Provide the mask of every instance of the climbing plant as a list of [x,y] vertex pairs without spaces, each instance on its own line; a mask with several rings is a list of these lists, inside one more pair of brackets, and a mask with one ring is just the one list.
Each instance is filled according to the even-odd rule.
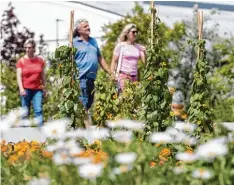
[[191,95],[190,102],[190,107],[188,111],[189,115],[189,121],[197,124],[199,127],[196,132],[204,131],[209,133],[212,128],[212,110],[210,107],[210,86],[207,81],[206,75],[207,75],[209,71],[209,67],[206,58],[205,40],[201,39],[202,40],[195,41],[191,41],[189,42],[198,48],[200,49],[199,54],[193,74],[194,79],[192,85]]
[[98,73],[97,80],[96,78],[95,85],[95,91],[99,93],[95,93],[95,98],[94,103],[92,108],[93,116],[93,120],[94,124],[100,125],[104,125],[107,119],[108,120],[113,120],[116,115],[116,114],[118,111],[117,94],[115,82],[113,80],[109,80],[109,79],[105,73]]
[[67,117],[71,118],[72,123],[71,126],[75,128],[76,127],[80,127],[84,126],[84,121],[85,111],[82,104],[79,100],[80,92],[78,77],[78,72],[75,67],[74,69],[75,64],[71,56],[75,54],[77,50],[76,48],[65,46],[61,46],[55,50],[55,56],[51,61],[52,68],[57,69],[59,70],[60,80],[58,90],[59,103],[58,108],[59,106],[59,110],[58,114],[56,114],[55,118],[62,118]]
[[[151,26],[151,30],[149,30],[148,35],[149,41],[148,39],[147,51],[146,55],[147,55],[146,65],[143,74],[142,86],[143,86],[142,106],[142,110],[140,114],[141,119],[145,120],[146,125],[145,130],[147,134],[154,130],[160,131],[165,129],[171,123],[170,112],[171,109],[170,106],[172,98],[167,86],[168,76],[168,63],[164,54],[165,53],[162,40],[158,33],[158,29],[160,24],[160,20],[157,16],[154,21],[152,17],[153,24]],[[156,14],[155,8],[151,8],[152,14]]]

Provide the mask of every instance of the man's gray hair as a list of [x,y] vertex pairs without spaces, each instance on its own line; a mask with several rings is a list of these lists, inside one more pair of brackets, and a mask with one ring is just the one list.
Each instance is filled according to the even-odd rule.
[[78,28],[81,23],[88,23],[88,20],[84,18],[80,18],[82,19],[79,19],[75,22],[74,27],[73,34],[73,38],[77,37],[75,36],[80,36],[77,28]]

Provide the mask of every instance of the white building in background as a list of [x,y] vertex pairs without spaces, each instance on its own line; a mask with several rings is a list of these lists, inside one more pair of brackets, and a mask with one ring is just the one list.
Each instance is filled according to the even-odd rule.
[[[115,1],[89,1],[85,2],[71,1],[67,2],[55,1],[16,1],[11,3],[15,8],[14,12],[22,24],[31,31],[35,32],[35,38],[39,40],[39,35],[42,34],[49,47],[49,51],[53,52],[58,44],[61,45],[68,44],[68,40],[70,12],[73,9],[75,13],[75,20],[81,18],[85,18],[89,21],[91,28],[91,36],[97,38],[99,45],[102,45],[101,37],[103,33],[102,30],[103,25],[110,22],[114,22],[128,13],[132,13],[132,9],[135,3],[134,1],[117,2]],[[191,19],[193,15],[192,11],[194,4],[198,3],[199,8],[204,11],[204,15],[208,15],[212,8],[219,9],[219,14],[214,15],[210,24],[214,24],[216,22],[220,24],[220,36],[230,37],[234,36],[234,2],[212,2],[208,1],[204,3],[203,2],[187,1],[156,1],[156,5],[160,19],[169,26],[172,27],[175,22],[184,19]],[[144,8],[145,12],[149,12],[149,1],[138,1]],[[4,10],[7,9],[8,2],[0,2],[0,15],[2,15]]]

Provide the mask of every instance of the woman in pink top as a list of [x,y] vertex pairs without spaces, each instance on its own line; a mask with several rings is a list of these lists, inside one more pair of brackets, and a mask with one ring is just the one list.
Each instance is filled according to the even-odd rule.
[[133,83],[137,81],[137,65],[139,60],[141,59],[144,64],[145,62],[145,47],[139,44],[135,43],[136,38],[138,33],[137,28],[135,24],[129,24],[124,27],[119,37],[120,42],[117,44],[114,50],[111,65],[111,70],[113,74],[117,75],[118,84],[120,93],[123,90],[125,81],[130,79]]

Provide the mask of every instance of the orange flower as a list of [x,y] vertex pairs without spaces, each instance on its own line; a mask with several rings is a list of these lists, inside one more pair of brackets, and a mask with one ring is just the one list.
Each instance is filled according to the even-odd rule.
[[17,161],[18,160],[18,156],[16,155],[11,155],[8,160],[9,162],[13,163]]
[[16,154],[20,157],[23,156],[25,153],[21,151],[20,151]]
[[93,158],[92,163],[98,164],[96,163],[98,163],[107,161],[108,157],[107,153],[100,151],[102,152],[99,152],[93,156]]
[[165,162],[166,161],[160,160],[159,165],[160,166],[162,166]]
[[148,80],[150,80],[150,82],[153,78],[152,74],[149,78],[148,76]]
[[53,152],[49,152],[49,151],[42,150],[41,152],[43,157],[50,158],[52,158],[53,154]]
[[156,162],[152,161],[149,163],[149,165],[151,168],[156,166]]
[[4,144],[5,145],[6,144],[6,140],[1,140],[1,145]]
[[160,156],[159,157],[160,160],[165,162],[169,160],[165,157],[161,156]]
[[182,116],[181,114],[181,118],[185,120],[189,117],[188,116],[187,114],[183,114]]
[[171,152],[169,148],[163,148],[160,153],[159,156],[166,157],[170,156],[171,154]]
[[100,140],[95,140],[94,143],[95,144],[98,146],[101,146],[102,144]]
[[169,87],[169,91],[171,95],[172,94],[173,95],[176,89],[171,87]]
[[193,154],[193,151],[188,149],[188,150],[185,151],[186,153]]
[[139,85],[139,83],[140,82],[137,81],[133,82],[133,85]]
[[113,117],[114,116],[110,113],[108,114],[107,115],[107,119],[111,120]]
[[156,147],[158,147],[162,144],[157,144],[159,143],[155,144]]
[[117,99],[118,95],[117,97],[117,93],[115,93],[112,97],[114,98],[112,99]]
[[38,145],[36,146],[40,145],[40,143],[36,141],[31,141],[31,143],[29,144],[34,145]]
[[1,152],[6,152],[7,151],[8,147],[7,145],[1,144]]

